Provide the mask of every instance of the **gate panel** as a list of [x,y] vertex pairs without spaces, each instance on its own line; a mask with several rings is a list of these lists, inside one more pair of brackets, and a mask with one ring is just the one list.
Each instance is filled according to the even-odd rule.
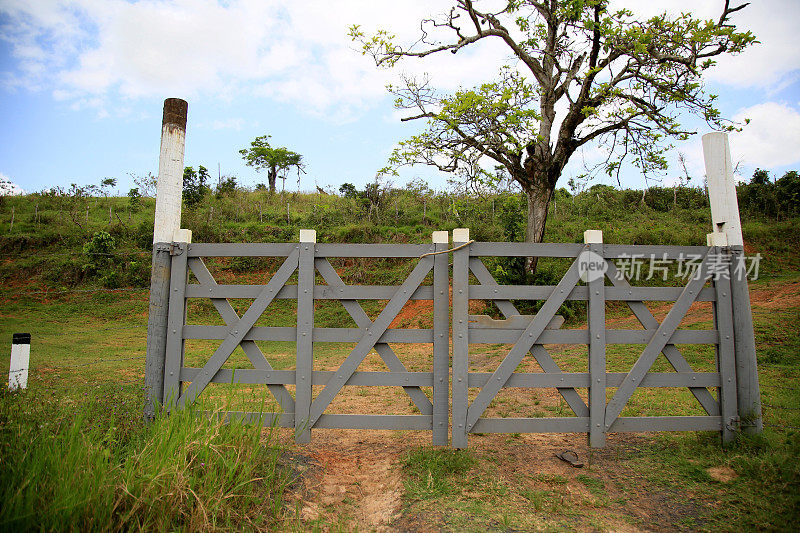
[[[222,412],[225,419],[240,418],[250,422],[269,424],[276,420],[282,426],[295,428],[297,442],[309,442],[312,428],[412,429],[432,431],[433,444],[447,445],[449,391],[448,386],[449,347],[448,330],[448,234],[436,231],[432,245],[342,245],[316,244],[312,235],[304,231],[301,244],[193,244],[177,248],[173,257],[165,390],[169,392],[170,408],[186,408],[212,383],[266,385],[279,403],[284,413]],[[396,386],[404,389],[421,415],[325,414],[326,408],[344,386]],[[418,261],[412,272],[400,286],[347,286],[328,261],[329,257],[405,258]],[[224,257],[252,257],[281,256],[287,258],[266,285],[219,285],[200,258],[205,256]],[[390,325],[409,299],[433,301],[434,323],[431,329],[390,329]],[[316,300],[339,300],[356,324],[356,328],[314,327],[314,304]],[[355,342],[356,346],[337,370],[314,370],[314,342]],[[431,372],[410,372],[388,343],[430,343],[433,368]],[[254,327],[260,316],[275,299],[297,299],[296,327]],[[292,341],[296,343],[296,370],[274,370],[254,341]],[[186,325],[186,298],[210,298],[226,326]],[[222,342],[202,368],[184,368],[183,356],[185,339],[216,339]],[[237,346],[241,346],[254,368],[236,369],[222,368]],[[373,348],[390,371],[374,372],[356,371]],[[389,301],[375,321],[371,320],[359,303],[360,299]],[[240,318],[227,298],[255,298],[248,310]],[[298,285],[285,285],[295,271],[298,275]],[[432,270],[433,286],[421,285]],[[420,387],[432,387],[432,402]],[[317,272],[323,278],[325,285],[314,285]],[[190,270],[199,283],[186,283]],[[314,385],[323,386],[322,391],[313,398]],[[285,385],[295,385],[294,397]]]
[[[315,328],[314,342],[325,340],[336,342],[356,341],[356,345],[336,371],[314,371],[314,385],[323,385],[323,389],[311,403],[309,427],[328,428],[393,429],[431,430],[433,444],[447,445],[448,385],[447,381],[448,355],[447,232],[435,232],[433,245],[317,245],[315,267],[327,285],[317,287],[314,298],[339,300],[359,328],[355,330],[347,328]],[[325,414],[327,408],[343,387],[352,385],[373,386],[401,386],[421,413],[417,415]],[[376,257],[413,258],[419,261],[405,282],[395,287],[346,286],[328,260],[329,257]],[[411,298],[433,300],[434,322],[432,329],[411,330],[389,329],[390,325]],[[389,342],[431,343],[432,372],[409,372],[390,346]],[[358,372],[357,369],[373,348],[390,372]],[[370,319],[357,299],[388,299],[388,303],[374,321]],[[420,285],[432,270],[434,287]],[[421,386],[432,386],[433,403],[422,390]]]
[[[728,249],[701,247],[658,247],[508,243],[471,243],[466,230],[455,230],[454,247],[470,242],[454,252],[453,269],[453,447],[466,447],[469,432],[586,432],[592,447],[603,447],[607,432],[699,430],[720,430],[725,441],[732,439],[735,416],[735,384],[728,266],[720,267],[718,258],[728,258]],[[686,254],[700,254],[701,260],[695,277],[683,288],[661,287],[631,287],[611,260],[657,252],[659,257],[676,259]],[[575,417],[515,418],[485,418],[481,415],[498,392],[506,387],[555,387],[575,413]],[[576,258],[556,287],[499,286],[479,257],[491,256]],[[638,387],[687,387],[709,416],[619,417],[626,404]],[[469,372],[469,345],[476,343],[506,343],[514,345],[494,372]],[[588,349],[587,372],[562,372],[543,344],[586,344]],[[717,372],[695,373],[675,344],[714,344],[717,355]],[[606,348],[609,344],[644,344],[644,349],[628,373],[606,371]],[[559,330],[560,323],[550,321],[566,300],[587,300],[587,330]],[[626,302],[645,330],[606,329],[605,302],[614,300]],[[682,330],[677,328],[694,301],[713,301],[714,330]],[[468,315],[469,299],[491,299],[505,318],[504,322]],[[584,286],[577,284],[586,251],[604,267],[605,275],[589,276]],[[521,317],[510,299],[546,300],[534,317]],[[676,301],[662,323],[658,322],[643,301]],[[537,360],[543,372],[515,372],[528,352]],[[675,372],[651,372],[658,353],[663,353]],[[468,387],[481,388],[471,405],[468,398]],[[588,388],[588,407],[575,388]],[[618,388],[611,400],[606,405],[606,389]],[[719,388],[718,401],[707,387]],[[469,285],[470,272],[480,285]],[[703,288],[709,278],[714,282],[712,288]]]
[[[229,419],[234,417],[268,425],[275,421],[283,427],[294,427],[295,401],[286,385],[295,383],[296,371],[275,371],[258,346],[255,340],[297,340],[296,327],[252,327],[274,299],[297,296],[297,287],[284,285],[298,268],[299,254],[298,244],[193,244],[177,246],[173,255],[170,293],[169,324],[167,343],[165,382],[165,399],[169,408],[184,408],[194,402],[210,383],[254,385],[265,384],[280,406],[283,413],[226,412],[217,414]],[[219,285],[203,261],[202,257],[284,257],[283,263],[266,285]],[[226,326],[186,325],[186,301],[190,298],[209,298]],[[184,344],[190,339],[221,340],[220,345],[202,368],[188,368],[184,366]],[[222,368],[237,346],[241,346],[253,369],[232,369]],[[255,299],[241,318],[227,298]],[[189,271],[195,276],[197,283],[188,283]]]

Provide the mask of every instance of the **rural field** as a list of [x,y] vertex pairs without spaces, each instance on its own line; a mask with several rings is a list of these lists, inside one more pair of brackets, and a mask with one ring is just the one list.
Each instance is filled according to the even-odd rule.
[[[154,201],[143,196],[96,198],[74,190],[0,198],[0,338],[9,345],[14,332],[32,333],[29,389],[0,396],[0,530],[90,530],[513,531],[792,530],[800,518],[800,218],[790,212],[763,214],[754,191],[744,186],[739,192],[747,254],[761,256],[758,279],[750,282],[765,430],[762,435],[741,435],[724,449],[716,432],[610,434],[604,449],[589,449],[586,435],[473,434],[465,451],[431,446],[429,432],[313,429],[311,444],[295,444],[292,430],[220,423],[198,418],[196,410],[273,411],[277,406],[265,386],[216,384],[202,394],[198,407],[145,424],[142,419],[149,277]],[[517,241],[524,235],[524,199],[513,193],[477,195],[438,193],[418,184],[402,188],[322,194],[272,194],[233,187],[184,210],[182,226],[193,230],[193,242],[297,242],[300,229],[316,229],[319,242],[382,243],[428,243],[433,231],[467,227],[478,241]],[[596,186],[581,192],[558,189],[550,209],[545,242],[582,242],[584,229],[602,229],[606,243],[703,245],[712,223],[704,191],[688,187],[652,188],[647,193]],[[419,412],[401,387],[345,387],[325,413],[415,414]],[[503,389],[486,411],[493,417],[572,416],[555,389]],[[694,415],[703,411],[688,389],[638,389],[623,412],[625,416]],[[347,284],[398,285],[414,266],[403,260],[339,259],[331,263]],[[263,284],[280,264],[273,259],[217,258],[206,263],[219,283]],[[558,261],[541,261],[535,278],[526,278],[515,264],[498,261],[486,265],[506,283],[554,284],[566,266]],[[493,371],[511,347],[507,344],[471,345],[470,371]],[[355,344],[314,342],[314,370],[335,370]],[[394,321],[392,328],[431,328],[431,301],[410,301]],[[588,366],[586,346],[545,346],[564,371],[581,372]],[[430,344],[391,345],[410,372],[431,370]],[[275,370],[293,370],[295,343],[256,341]],[[356,327],[339,302],[316,302],[315,326]],[[294,326],[296,302],[282,299],[271,304],[256,325]],[[608,372],[628,371],[642,347],[612,344],[607,351]],[[715,371],[713,346],[685,345],[680,349],[695,371]],[[189,304],[186,323],[224,325],[209,301],[197,299]],[[680,326],[689,329],[713,329],[710,302],[694,304]],[[187,366],[202,366],[219,343],[196,339],[186,343]],[[621,304],[606,308],[609,328],[641,328],[627,307]],[[570,329],[586,328],[586,308],[575,301],[560,310]],[[573,449],[585,466],[576,469],[555,455]],[[470,301],[470,313],[496,315],[497,309],[480,301]],[[374,350],[358,370],[386,370]],[[223,368],[241,368],[249,364],[240,347]],[[659,322],[671,308],[668,303],[646,304]],[[361,301],[365,311],[374,320],[385,301]],[[519,371],[538,372],[538,365],[526,357]],[[672,370],[661,355],[652,371]],[[252,300],[231,300],[241,314]],[[10,352],[4,348],[0,361],[8,369]]]

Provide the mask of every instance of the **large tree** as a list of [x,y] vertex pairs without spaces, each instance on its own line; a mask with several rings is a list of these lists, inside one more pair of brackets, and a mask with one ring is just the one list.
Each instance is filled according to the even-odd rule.
[[354,25],[349,34],[380,67],[391,67],[404,58],[420,58],[443,53],[455,53],[488,40],[500,42],[509,50],[512,60],[484,84],[445,95],[434,88],[427,77],[418,79],[404,75],[401,86],[390,88],[398,108],[410,111],[405,120],[427,120],[425,131],[402,142],[390,158],[390,169],[421,162],[470,180],[489,179],[497,175],[487,159],[501,165],[521,187],[528,197],[527,242],[543,241],[548,205],[565,165],[579,148],[592,142],[604,144],[608,158],[604,162],[607,173],[618,176],[621,161],[629,156],[645,173],[667,168],[664,153],[675,139],[684,140],[694,132],[679,123],[680,114],[688,112],[703,118],[713,129],[731,129],[735,125],[721,117],[714,105],[715,96],[704,92],[701,73],[714,64],[713,58],[722,54],[736,54],[756,40],[750,32],[738,32],[728,19],[748,4],[732,7],[725,1],[718,20],[699,20],[686,13],[672,17],[665,13],[646,20],[637,20],[629,10],[610,11],[607,0],[508,0],[497,11],[481,10],[477,0],[458,0],[445,15],[421,21],[421,38],[406,48],[384,29],[370,36]]
[[291,168],[295,167],[298,173],[304,170],[304,166],[301,155],[284,147],[272,147],[269,142],[271,136],[265,135],[256,138],[251,144],[250,148],[240,150],[240,153],[248,166],[254,166],[256,170],[267,169],[268,173],[268,183],[270,192],[274,193],[276,189],[276,181],[280,173],[285,182],[286,176]]

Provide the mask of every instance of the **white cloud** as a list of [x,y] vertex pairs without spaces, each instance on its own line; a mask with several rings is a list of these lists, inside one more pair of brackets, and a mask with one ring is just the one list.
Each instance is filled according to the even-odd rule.
[[741,133],[730,134],[731,151],[733,159],[750,166],[768,169],[800,163],[800,111],[781,103],[767,102],[740,110],[733,119],[740,122],[749,117],[750,122]]
[[[4,73],[7,85],[36,90],[49,89],[56,99],[75,102],[78,107],[96,106],[104,114],[116,114],[108,102],[115,96],[130,98],[179,94],[188,97],[206,95],[227,100],[241,94],[273,97],[300,106],[315,114],[325,114],[341,121],[354,110],[367,108],[385,96],[385,85],[401,71],[377,70],[371,58],[361,56],[347,35],[350,24],[361,24],[367,32],[389,27],[401,42],[413,42],[419,35],[419,21],[424,17],[447,11],[450,0],[389,2],[354,0],[332,4],[327,0],[296,2],[281,0],[174,0],[169,2],[146,0],[133,3],[122,0],[75,0],[60,2],[28,2],[16,0],[0,4],[0,12],[9,20],[0,37],[10,42],[17,65],[14,73]],[[449,53],[422,61],[406,61],[401,69],[416,76],[425,71],[434,72],[436,85],[445,90],[473,84],[492,74],[492,65],[503,62],[505,51],[494,43],[475,47],[458,54],[456,61]]]
[[[751,31],[761,43],[751,46],[738,56],[723,55],[717,58],[717,65],[708,71],[706,75],[707,80],[738,87],[765,89],[769,92],[774,92],[794,79],[800,67],[800,50],[797,46],[796,29],[797,22],[800,18],[800,3],[796,0],[760,0],[751,3],[742,10],[731,15],[730,19],[739,31]],[[652,16],[667,10],[671,13],[691,12],[696,17],[715,20],[719,18],[723,4],[722,0],[672,0],[668,2],[643,2],[639,0],[614,0],[611,6],[628,8],[638,15]],[[744,2],[731,3],[736,6]]]
[[[117,115],[110,102],[116,98],[135,99],[143,96],[202,95],[229,100],[242,96],[267,96],[294,104],[314,114],[325,115],[339,121],[352,119],[353,113],[370,107],[385,96],[384,86],[402,71],[411,74],[432,73],[434,86],[448,91],[489,79],[508,54],[500,42],[487,42],[461,50],[456,56],[441,53],[422,60],[407,59],[393,71],[377,70],[370,58],[359,55],[347,36],[348,26],[360,23],[368,34],[383,27],[397,35],[398,42],[411,43],[419,36],[420,19],[447,11],[453,0],[407,0],[400,2],[365,0],[307,0],[302,2],[287,0],[138,0],[76,0],[50,1],[5,0],[0,5],[6,23],[0,29],[0,38],[9,43],[16,66],[13,71],[0,73],[7,87],[50,90],[55,98],[71,102],[75,107],[96,107],[101,114]],[[800,50],[794,44],[794,21],[800,19],[800,4],[794,0],[760,0],[733,16],[736,24],[753,30],[763,43],[734,58],[725,57],[709,75],[710,80],[730,85],[762,87],[774,91],[788,83],[800,68]],[[698,17],[715,18],[721,9],[722,0],[678,0],[650,2],[615,0],[611,7],[626,7],[645,17],[668,9],[672,12],[689,11]]]
[[20,195],[25,194],[25,191],[20,187],[11,181],[11,180],[8,176],[1,172],[0,173],[0,196],[15,195]]

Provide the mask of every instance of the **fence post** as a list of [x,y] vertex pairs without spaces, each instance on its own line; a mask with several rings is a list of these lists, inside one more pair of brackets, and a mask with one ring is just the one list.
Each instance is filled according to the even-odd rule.
[[144,415],[146,419],[153,419],[157,406],[163,404],[163,398],[171,259],[170,250],[174,232],[180,228],[184,150],[188,105],[186,101],[175,98],[169,98],[164,101],[154,228],[151,280],[149,305],[145,381],[145,397]]
[[[447,445],[448,441],[449,403],[449,266],[449,257],[447,253],[438,253],[432,257],[434,262],[433,271],[433,400],[432,445]],[[436,252],[444,252],[448,250],[449,238],[449,231],[433,231],[432,238]]]
[[311,438],[310,417],[310,409],[312,398],[313,356],[314,299],[315,269],[314,262],[315,254],[316,230],[300,230],[300,244],[298,270],[297,322],[296,361],[295,428],[295,439],[297,443],[309,443]]
[[9,370],[8,390],[13,391],[27,388],[30,357],[30,347],[31,337],[30,333],[13,333]]
[[744,245],[727,133],[714,132],[703,135],[702,139],[711,212],[714,232],[721,232],[726,234],[732,257],[731,293],[733,312],[734,347],[736,367],[737,396],[738,412],[743,430],[748,433],[760,433],[763,428],[757,362],[750,297],[746,276]]
[[[453,251],[453,276],[452,331],[453,339],[452,376],[452,447],[457,448],[466,448],[468,443],[467,432],[468,394],[468,370],[469,360],[468,353],[469,341],[468,337],[469,267],[469,246]],[[469,243],[469,228],[460,228],[453,231],[453,248]]]
[[584,241],[590,254],[587,260],[587,267],[596,266],[597,268],[588,268],[584,270],[589,292],[587,318],[589,334],[588,357],[588,368],[590,376],[589,397],[590,427],[589,434],[589,443],[592,448],[603,448],[606,443],[605,413],[606,407],[606,343],[605,296],[604,292],[605,280],[605,263],[602,230],[586,230],[584,234]]

